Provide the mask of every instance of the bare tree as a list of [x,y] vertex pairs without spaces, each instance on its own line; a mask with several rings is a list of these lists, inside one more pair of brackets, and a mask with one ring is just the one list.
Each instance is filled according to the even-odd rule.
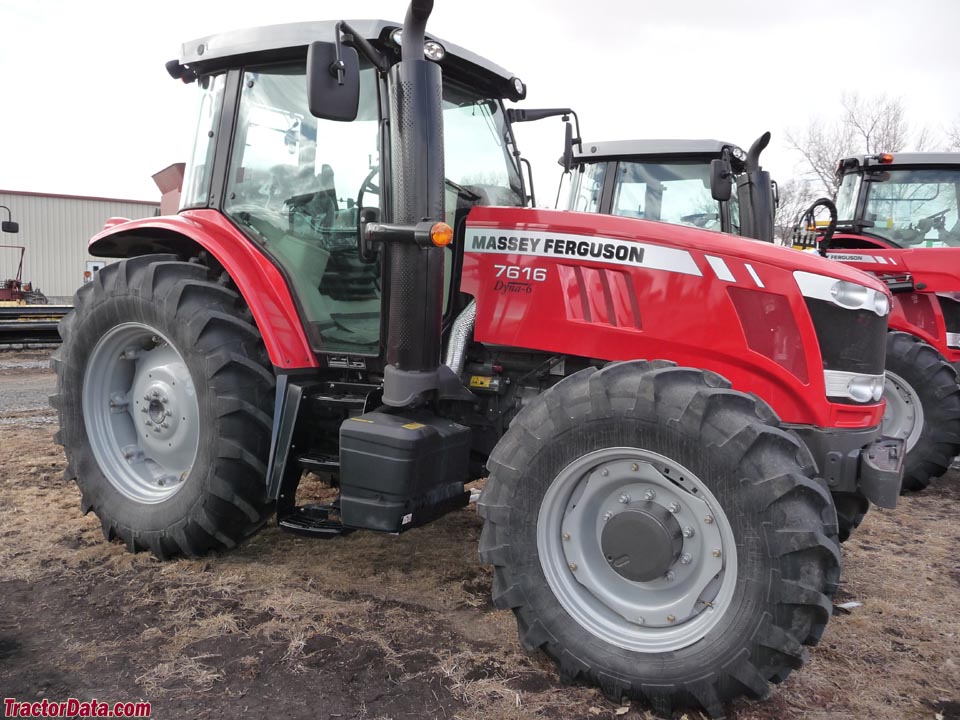
[[892,98],[884,94],[867,98],[853,92],[844,94],[841,101],[842,113],[840,119],[830,122],[820,119],[812,120],[803,131],[788,131],[786,137],[790,147],[800,153],[809,169],[806,177],[817,179],[831,197],[835,197],[839,186],[836,171],[839,160],[853,155],[903,151],[908,148],[919,151],[926,149],[931,145],[932,132],[925,126],[917,127],[910,123],[903,100],[899,98]]
[[817,179],[831,196],[835,196],[840,185],[836,177],[836,171],[839,160],[856,152],[855,131],[845,122],[826,122],[822,120],[814,120],[802,131],[788,130],[785,135],[789,146],[801,154],[813,177]]
[[802,212],[807,209],[817,196],[817,195],[810,181],[793,178],[779,185],[779,203],[776,210],[774,225],[775,237],[778,243],[789,246],[792,240],[793,230]]
[[947,149],[960,151],[960,120],[957,120],[951,127],[946,130],[947,145]]

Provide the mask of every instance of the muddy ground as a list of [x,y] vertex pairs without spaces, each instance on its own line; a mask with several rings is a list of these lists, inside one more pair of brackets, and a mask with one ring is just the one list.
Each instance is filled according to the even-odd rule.
[[[223,556],[163,563],[104,541],[95,516],[81,517],[76,487],[60,480],[65,461],[52,440],[55,420],[45,404],[54,380],[45,367],[45,351],[0,353],[0,662],[0,697],[65,699],[150,700],[156,718],[286,717],[295,718],[648,718],[642,708],[619,709],[590,688],[561,686],[549,662],[518,647],[512,614],[495,610],[489,601],[490,575],[476,560],[480,523],[472,507],[399,537],[359,533],[331,541],[301,539],[270,528],[239,549]],[[740,720],[960,718],[960,523],[960,472],[955,471],[929,492],[904,499],[897,511],[871,511],[860,531],[844,548],[844,580],[839,601],[858,601],[863,605],[834,618],[820,646],[811,650],[809,664],[781,684],[767,703],[738,702],[729,715]]]

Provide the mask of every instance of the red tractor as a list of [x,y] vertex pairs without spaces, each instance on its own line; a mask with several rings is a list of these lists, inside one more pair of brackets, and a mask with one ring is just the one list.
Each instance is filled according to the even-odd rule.
[[[774,235],[775,186],[760,165],[760,155],[771,139],[768,132],[756,140],[747,152],[732,143],[705,139],[682,140],[658,139],[579,143],[568,134],[571,179],[567,209],[613,216],[630,217],[704,228],[772,243]],[[894,507],[895,497],[876,491],[872,455],[877,454],[874,444],[881,434],[880,411],[852,425],[846,414],[818,415],[809,409],[798,411],[787,407],[782,390],[767,383],[760,368],[745,368],[739,373],[724,365],[721,357],[707,358],[695,362],[732,379],[734,388],[759,395],[806,441],[833,495],[838,514],[840,539],[845,541],[862,520],[871,501],[883,507]],[[843,308],[865,307],[859,303],[841,302],[832,288],[818,295],[804,297],[818,334],[829,398],[836,403],[850,403],[851,387],[843,374],[833,375],[834,370],[866,372],[869,367],[881,373],[884,348],[875,337],[875,359],[853,361],[854,356],[868,349],[847,347],[846,326],[874,319],[862,313],[858,320],[841,314],[835,319],[822,314],[826,299]],[[739,344],[730,356],[749,357],[757,350],[748,333],[726,336],[726,342]],[[693,362],[689,355],[675,356],[676,346],[668,342],[659,343],[658,356],[685,364]],[[737,278],[731,267],[725,267],[717,276],[736,283]],[[882,374],[875,378],[874,392],[883,385]],[[759,246],[755,252],[771,251],[769,247]]]
[[[836,510],[815,456],[836,457],[837,476],[894,499],[899,487],[898,443],[876,442],[889,295],[883,282],[836,262],[703,231],[631,218],[531,209],[505,102],[526,96],[523,82],[491,61],[424,33],[432,1],[413,0],[403,25],[381,21],[294,24],[223,34],[187,43],[169,73],[201,90],[201,116],[178,215],[119,223],[91,239],[92,254],[119,258],[78,291],[55,360],[60,441],[86,510],[98,514],[106,537],[162,558],[230,549],[260,529],[274,513],[281,528],[325,538],[352,530],[407,531],[468,503],[465,482],[483,475],[481,560],[494,566],[493,601],[516,614],[521,642],[554,658],[562,678],[598,684],[608,697],[644,699],[662,715],[691,705],[716,715],[736,696],[763,697],[797,667],[824,632],[839,577]],[[297,506],[296,489],[305,470],[327,474],[340,491],[332,503]]]
[[[884,435],[905,440],[906,450],[903,485],[905,490],[920,490],[947,471],[953,458],[960,453],[960,389],[957,372],[960,368],[960,218],[957,211],[960,198],[960,153],[888,153],[843,159],[837,168],[841,181],[835,207],[828,201],[816,202],[833,213],[832,223],[816,240],[827,257],[871,273],[887,284],[893,299],[887,336]],[[808,223],[814,213],[807,211]]]

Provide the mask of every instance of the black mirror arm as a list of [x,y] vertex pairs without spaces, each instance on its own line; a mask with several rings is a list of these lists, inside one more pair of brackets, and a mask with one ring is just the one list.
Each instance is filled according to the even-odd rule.
[[339,85],[343,85],[344,66],[340,58],[340,52],[341,44],[347,44],[355,48],[367,58],[379,72],[385,72],[389,69],[390,65],[386,57],[371,44],[368,40],[358,33],[344,20],[337,23],[335,35],[336,51],[336,60],[330,69],[332,76],[336,77]]
[[536,205],[534,184],[532,170],[532,166],[530,162],[527,158],[521,157],[520,156],[519,161],[522,165],[526,165],[528,174],[530,190],[526,199],[531,203],[531,207]]

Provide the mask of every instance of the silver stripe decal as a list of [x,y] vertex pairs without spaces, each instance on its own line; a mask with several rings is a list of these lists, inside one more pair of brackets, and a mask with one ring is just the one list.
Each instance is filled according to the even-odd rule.
[[764,283],[761,281],[753,267],[749,263],[745,263],[745,266],[748,272],[758,287],[763,288],[765,287]]
[[735,278],[727,265],[723,259],[715,256],[705,255],[707,261],[713,271],[720,280],[730,282],[735,282]]
[[887,259],[881,256],[876,256],[876,260],[881,264],[887,264]]
[[946,343],[948,347],[955,348],[960,348],[960,332],[946,332]]
[[690,252],[675,248],[598,236],[580,235],[539,231],[523,229],[479,228],[467,226],[464,251],[471,253],[488,253],[514,256],[519,255],[586,261],[661,270],[699,277],[703,275]]
[[828,259],[844,262],[865,263],[875,263],[877,262],[874,256],[870,255],[851,254],[839,253],[828,253]]

